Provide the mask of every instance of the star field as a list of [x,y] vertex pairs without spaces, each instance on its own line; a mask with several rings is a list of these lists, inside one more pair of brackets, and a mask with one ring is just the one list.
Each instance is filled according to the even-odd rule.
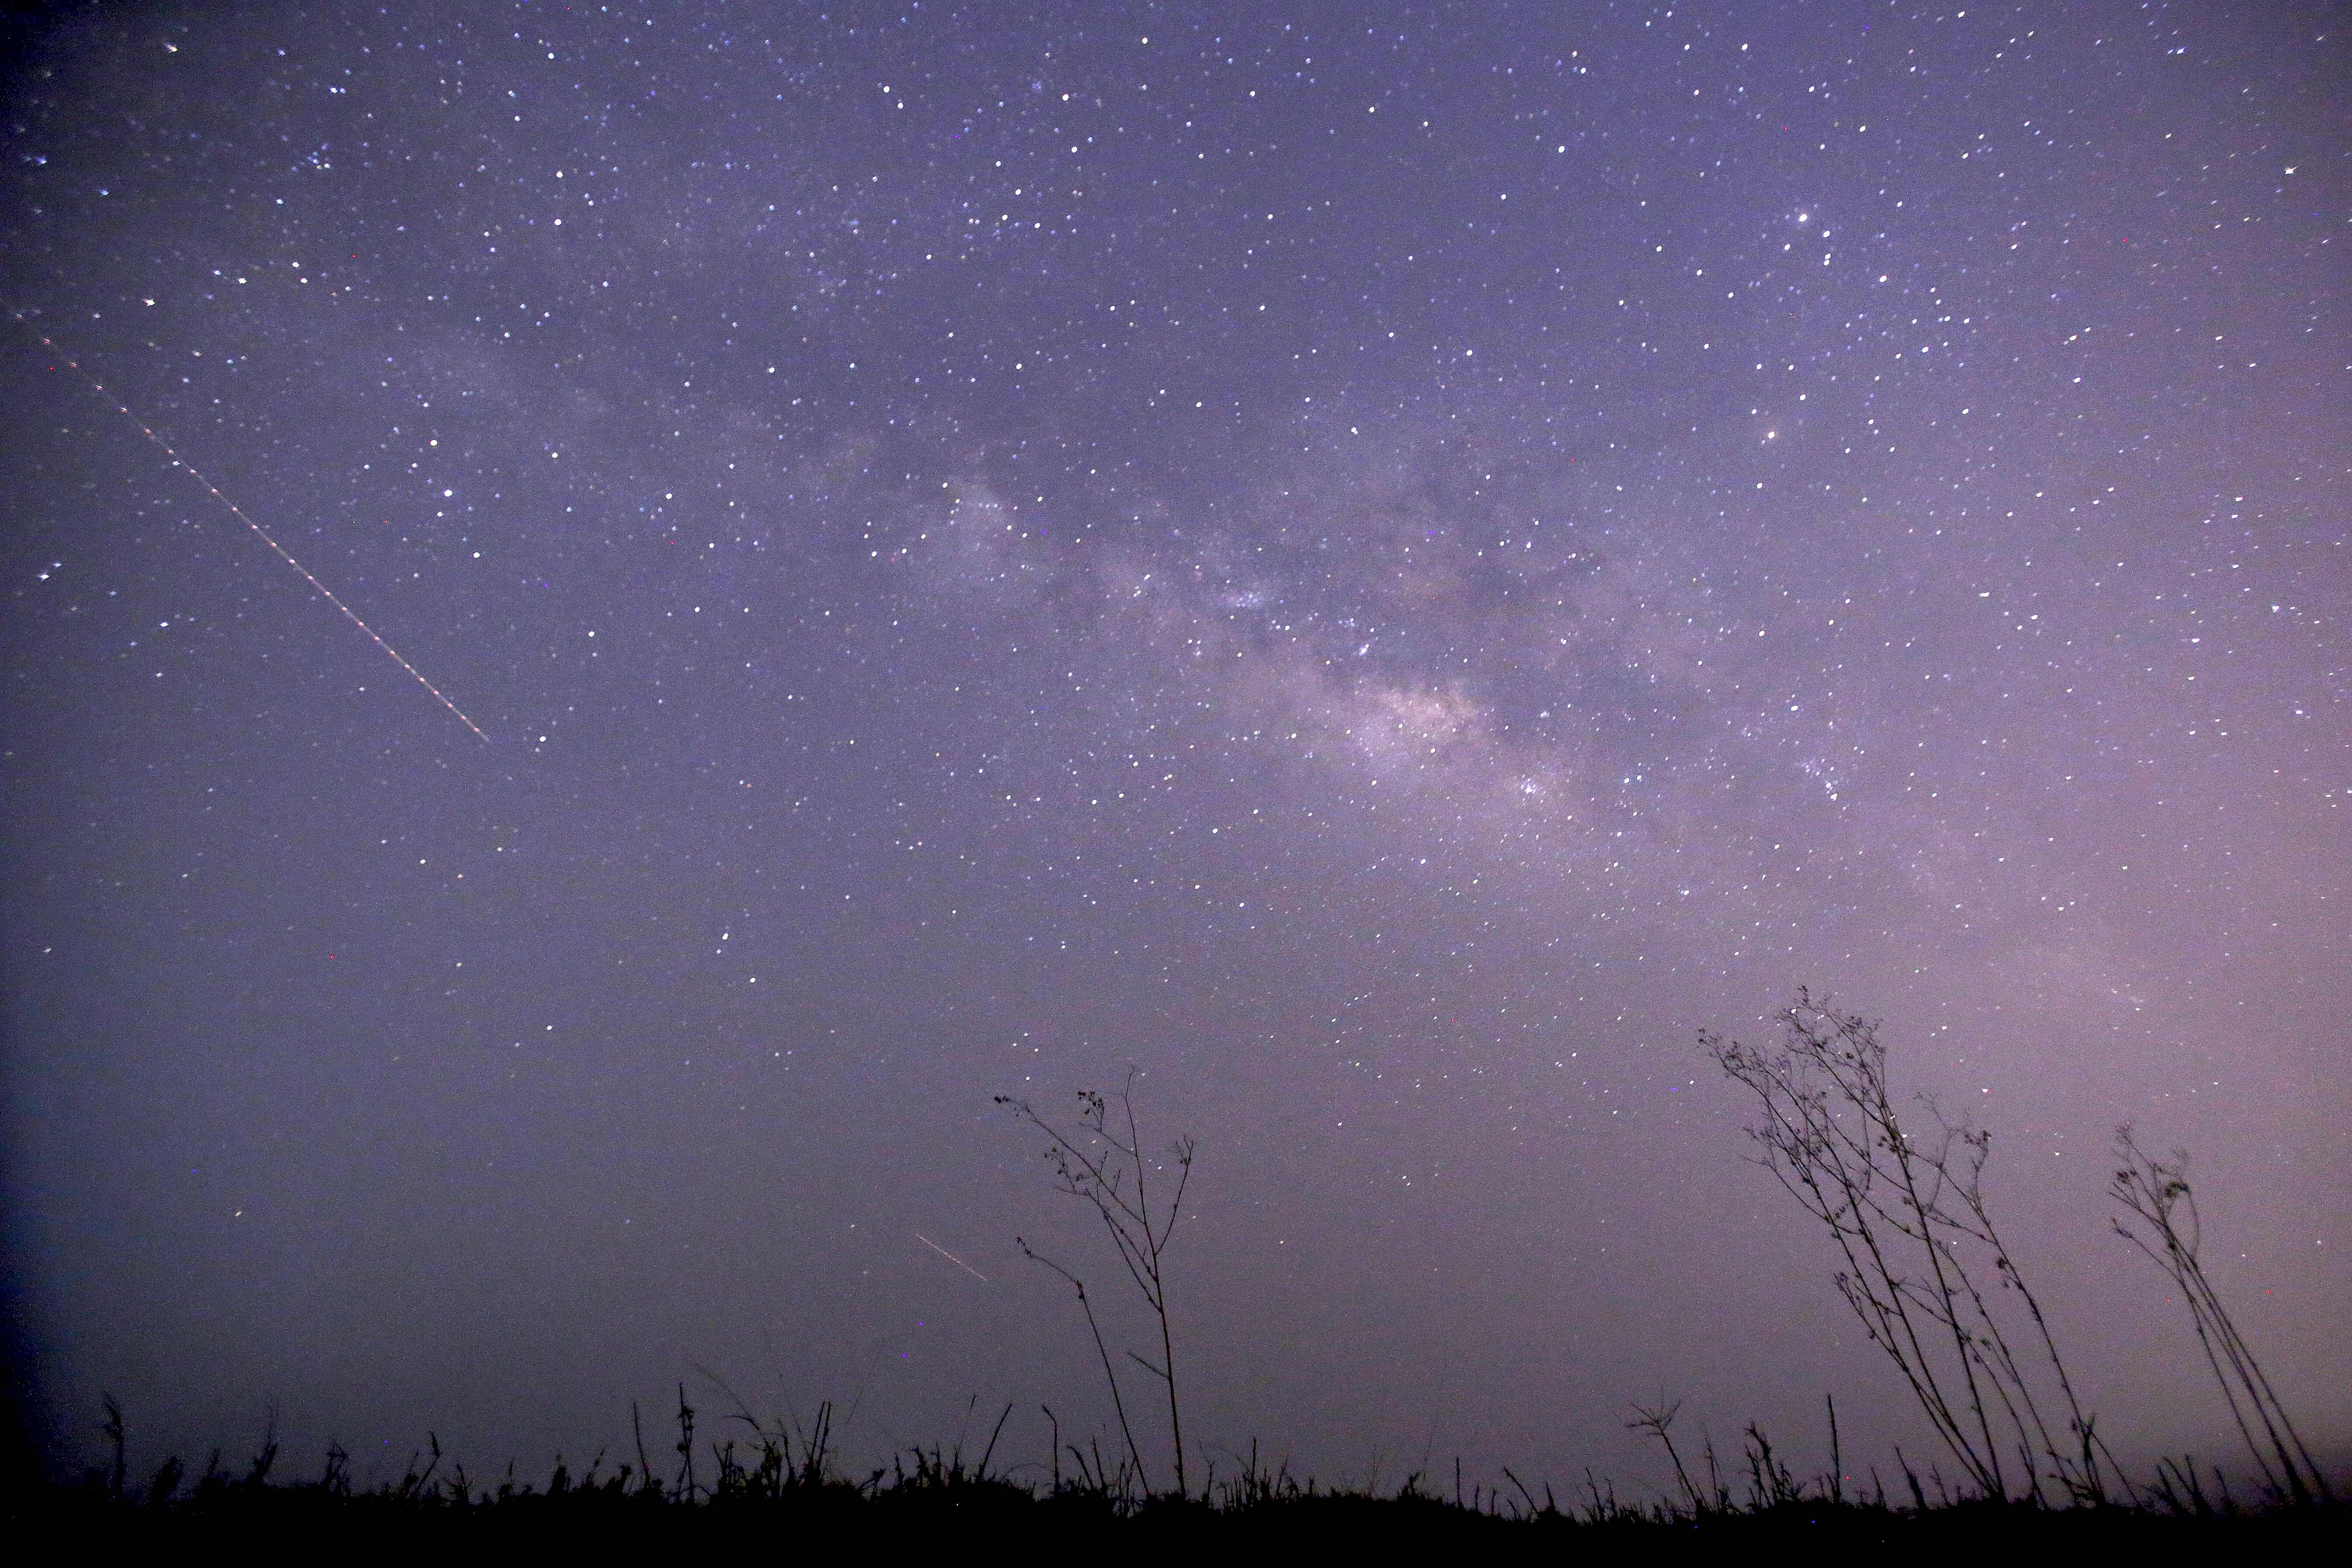
[[[2155,1279],[2106,1229],[2105,1147],[2118,1121],[2191,1150],[2224,1286],[2314,1435],[2346,1440],[2345,1266],[2347,686],[2346,46],[2330,8],[1851,5],[1391,7],[775,5],[71,10],[20,27],[7,68],[5,376],[9,1247],[36,1428],[70,1449],[102,1385],[189,1451],[239,1439],[276,1400],[289,1439],[404,1454],[428,1426],[481,1462],[614,1442],[622,1408],[708,1366],[768,1403],[839,1401],[858,1453],[951,1435],[970,1395],[1102,1420],[1082,1325],[1012,1237],[1079,1233],[992,1094],[1056,1107],[1135,1067],[1151,1127],[1201,1139],[1178,1310],[1212,1452],[1265,1436],[1327,1478],[1400,1479],[1430,1454],[1553,1474],[1648,1472],[1622,1407],[1664,1387],[1727,1431],[1755,1416],[1804,1446],[1827,1388],[1860,1446],[1921,1441],[1897,1381],[1841,1313],[1827,1253],[1743,1152],[1744,1105],[1693,1044],[1702,1027],[1755,1036],[1800,983],[1884,1019],[1900,1077],[1995,1130],[1995,1194],[2119,1450],[2212,1449],[2227,1425]],[[478,740],[252,537],[249,516],[488,735]]]

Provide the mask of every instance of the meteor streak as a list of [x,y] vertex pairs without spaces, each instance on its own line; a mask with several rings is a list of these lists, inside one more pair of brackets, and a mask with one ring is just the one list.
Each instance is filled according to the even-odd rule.
[[919,1232],[914,1234],[917,1239],[966,1272],[986,1283],[989,1278]]
[[233,516],[246,524],[261,542],[475,735],[487,742],[489,738],[474,721],[271,535],[189,463],[91,373],[62,351],[22,312],[0,301],[2,308],[127,419],[176,468],[187,473]]

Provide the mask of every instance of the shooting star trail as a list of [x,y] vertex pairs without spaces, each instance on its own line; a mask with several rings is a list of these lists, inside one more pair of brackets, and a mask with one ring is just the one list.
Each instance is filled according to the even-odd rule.
[[247,525],[267,546],[409,676],[478,737],[486,742],[490,738],[459,708],[272,536],[176,451],[92,374],[62,351],[22,312],[0,301],[6,312],[127,419],[175,467],[186,472],[231,514]]
[[973,1277],[986,1283],[988,1277],[919,1232],[912,1234],[926,1246]]

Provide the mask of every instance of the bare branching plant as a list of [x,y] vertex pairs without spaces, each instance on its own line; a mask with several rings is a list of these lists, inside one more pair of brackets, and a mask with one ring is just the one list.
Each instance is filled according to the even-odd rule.
[[[2200,1264],[2201,1223],[2187,1173],[2188,1155],[2177,1150],[2168,1160],[2152,1157],[2137,1144],[2132,1128],[2126,1124],[2116,1131],[2110,1194],[2137,1217],[2137,1226],[2120,1218],[2110,1220],[2116,1231],[2164,1269],[2189,1311],[2195,1331],[2245,1444],[2273,1493],[2299,1505],[2332,1500],[2327,1482]],[[2186,1491],[2197,1497],[2192,1471]]]
[[1662,1396],[1656,1405],[1648,1406],[1634,1403],[1636,1418],[1624,1424],[1629,1430],[1648,1432],[1663,1444],[1672,1464],[1679,1485],[1694,1518],[1704,1514],[1707,1509],[1692,1481],[1671,1436],[1670,1428],[1684,1403],[1679,1399],[1669,1402]]
[[1847,1262],[1835,1282],[1874,1342],[1894,1362],[1936,1431],[1983,1497],[2041,1497],[2046,1480],[2077,1501],[2106,1499],[2094,1418],[2082,1409],[2041,1307],[1991,1219],[1981,1183],[1991,1135],[1919,1097],[1933,1130],[1917,1138],[1903,1125],[1875,1025],[1801,990],[1779,1017],[1784,1035],[1777,1047],[1753,1047],[1706,1032],[1700,1042],[1727,1075],[1755,1093],[1765,1114],[1751,1132],[1759,1161],[1830,1233]]
[[[1157,1363],[1131,1350],[1126,1353],[1164,1386],[1172,1443],[1175,1491],[1190,1496],[1175,1368],[1165,1260],[1170,1239],[1180,1217],[1194,1155],[1194,1141],[1181,1137],[1171,1146],[1166,1158],[1175,1168],[1173,1188],[1163,1205],[1155,1208],[1149,1188],[1157,1163],[1145,1153],[1131,1094],[1137,1072],[1131,1068],[1118,1097],[1119,1114],[1114,1121],[1105,1096],[1091,1090],[1080,1090],[1078,1127],[1068,1133],[1041,1115],[1028,1101],[1002,1095],[995,1100],[1048,1138],[1045,1153],[1061,1191],[1089,1205],[1101,1219],[1131,1280],[1156,1320],[1160,1354]],[[1145,1468],[1124,1407],[1115,1367],[1087,1288],[1078,1275],[1015,1237],[1024,1256],[1054,1271],[1073,1287],[1096,1343],[1134,1471],[1140,1482]]]

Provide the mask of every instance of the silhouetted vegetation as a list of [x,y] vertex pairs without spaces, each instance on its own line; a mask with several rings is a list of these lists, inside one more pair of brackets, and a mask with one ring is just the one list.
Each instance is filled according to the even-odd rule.
[[[2069,1500],[2097,1504],[2107,1497],[2093,1417],[2084,1411],[2041,1306],[1990,1215],[1981,1183],[1992,1135],[1919,1097],[1933,1131],[1918,1138],[1902,1123],[1874,1022],[1833,1008],[1803,990],[1780,1016],[1784,1036],[1778,1047],[1754,1047],[1704,1032],[1700,1040],[1726,1073],[1757,1094],[1764,1121],[1750,1131],[1763,1165],[1830,1233],[1848,1264],[1835,1282],[1873,1342],[1892,1361],[1977,1494],[1998,1500],[2018,1493],[2041,1500],[2045,1479]],[[2053,1427],[2053,1402],[2063,1421],[2063,1440]]]
[[[1848,1265],[1834,1280],[1873,1342],[1893,1362],[1979,1500],[2046,1501],[2045,1480],[2068,1502],[2100,1507],[2122,1497],[2171,1513],[2201,1514],[2231,1508],[2226,1479],[2215,1468],[2209,1495],[2193,1462],[2164,1460],[2144,1493],[2121,1473],[2082,1403],[2041,1305],[1990,1215],[1982,1184],[1992,1134],[1916,1095],[1933,1131],[1919,1136],[1903,1124],[1874,1021],[1837,1009],[1803,988],[1780,1016],[1780,1043],[1758,1048],[1705,1031],[1699,1041],[1726,1074],[1756,1094],[1764,1120],[1750,1130],[1761,1163],[1831,1235]],[[2128,1125],[2116,1131],[2111,1194],[2142,1223],[2110,1225],[2172,1278],[2257,1473],[2265,1506],[2303,1508],[2333,1503],[2329,1484],[2199,1261],[2201,1231],[2182,1152],[2162,1162],[2145,1153]],[[1692,1490],[1667,1431],[1675,1407],[1661,1405],[1632,1423],[1664,1442],[1686,1493]],[[2065,1443],[2053,1428],[2052,1405],[2063,1413]],[[1913,1478],[1916,1507],[1927,1506]]]
[[[344,1450],[331,1445],[315,1479],[280,1479],[274,1433],[237,1472],[214,1458],[191,1486],[175,1458],[135,1487],[125,1470],[121,1411],[108,1402],[110,1458],[76,1486],[20,1498],[14,1518],[70,1526],[80,1542],[365,1544],[379,1551],[446,1542],[564,1550],[642,1545],[798,1547],[882,1542],[1169,1550],[1222,1544],[1325,1551],[1469,1550],[1490,1555],[1580,1551],[1674,1560],[1799,1543],[1809,1549],[2156,1550],[2215,1546],[2305,1552],[2337,1531],[2336,1508],[2317,1497],[2249,1508],[2184,1460],[2131,1506],[2067,1507],[1952,1494],[1906,1468],[1893,1496],[1874,1474],[1870,1492],[1849,1495],[1838,1473],[1800,1479],[1751,1424],[1736,1480],[1706,1446],[1704,1486],[1675,1458],[1680,1494],[1649,1502],[1623,1502],[1612,1484],[1588,1472],[1570,1499],[1504,1471],[1508,1487],[1464,1486],[1457,1462],[1450,1498],[1430,1490],[1417,1473],[1391,1494],[1327,1486],[1259,1465],[1255,1446],[1237,1472],[1210,1475],[1199,1494],[1150,1493],[1116,1468],[1026,1479],[993,1467],[1003,1416],[977,1458],[958,1447],[913,1447],[859,1478],[843,1473],[832,1443],[829,1405],[807,1427],[732,1415],[745,1435],[697,1440],[697,1412],[680,1390],[675,1468],[651,1467],[638,1428],[635,1461],[607,1468],[602,1454],[577,1474],[559,1457],[543,1484],[519,1479],[512,1466],[492,1483],[471,1479],[429,1438],[397,1479],[355,1487]],[[1674,1407],[1663,1406],[1636,1422],[1668,1443]]]
[[[2143,1222],[2147,1235],[2118,1219],[2111,1221],[2115,1230],[2167,1271],[2189,1311],[2195,1331],[2238,1429],[2268,1489],[2298,1503],[2331,1500],[2329,1486],[2262,1367],[2204,1271],[2200,1258],[2201,1226],[2187,1173],[2188,1155],[2178,1151],[2167,1161],[2145,1153],[2128,1124],[2116,1131],[2111,1194]],[[2263,1439],[2257,1441],[2252,1426],[2261,1426]]]
[[1633,1405],[1628,1426],[1661,1445],[1675,1489],[1635,1502],[1589,1468],[1564,1501],[1549,1483],[1465,1484],[1458,1458],[1447,1497],[1415,1472],[1395,1492],[1328,1486],[1260,1464],[1256,1444],[1223,1475],[1205,1453],[1203,1483],[1192,1486],[1177,1395],[1166,1258],[1195,1156],[1190,1138],[1174,1143],[1165,1207],[1155,1206],[1129,1079],[1117,1102],[1083,1091],[1076,1131],[1065,1132],[1020,1100],[997,1100],[1045,1137],[1057,1186],[1092,1208],[1158,1326],[1160,1360],[1127,1353],[1164,1384],[1174,1459],[1169,1489],[1150,1485],[1104,1333],[1082,1279],[1017,1237],[1022,1252],[1074,1287],[1110,1390],[1121,1443],[1066,1440],[1053,1409],[1045,1462],[999,1460],[1012,1405],[1000,1411],[975,1457],[958,1443],[906,1448],[861,1475],[845,1468],[828,1402],[808,1420],[761,1417],[715,1376],[704,1375],[730,1405],[712,1436],[680,1384],[670,1461],[650,1458],[641,1410],[631,1405],[632,1458],[576,1472],[559,1456],[544,1482],[470,1478],[431,1435],[397,1479],[355,1486],[345,1449],[331,1443],[316,1479],[281,1479],[275,1416],[240,1472],[214,1455],[193,1483],[177,1457],[135,1481],[124,1411],[103,1398],[105,1458],[74,1486],[23,1491],[12,1515],[65,1514],[79,1537],[428,1545],[440,1540],[553,1550],[623,1545],[799,1547],[874,1542],[1165,1552],[1231,1543],[1260,1550],[1591,1552],[1675,1560],[1753,1550],[2310,1551],[2343,1532],[2329,1482],[2201,1267],[2201,1232],[2183,1155],[2154,1160],[2121,1128],[2110,1193],[2136,1219],[2112,1221],[2178,1288],[2255,1469],[2253,1492],[2241,1498],[2219,1467],[2181,1457],[2135,1485],[2097,1436],[2038,1301],[1990,1216],[1982,1184],[1991,1134],[1919,1099],[1930,1131],[1906,1128],[1874,1023],[1800,992],[1770,1048],[1701,1036],[1719,1067],[1759,1098],[1758,1159],[1830,1234],[1847,1262],[1835,1283],[1961,1468],[1957,1483],[1895,1453],[1892,1483],[1872,1466],[1865,1489],[1846,1473],[1834,1397],[1825,1395],[1830,1468],[1803,1475],[1752,1422],[1734,1459],[1675,1437],[1681,1400]]
[[[1019,1120],[1048,1136],[1045,1158],[1053,1165],[1059,1191],[1089,1204],[1103,1223],[1129,1277],[1158,1323],[1161,1359],[1157,1364],[1130,1350],[1128,1357],[1162,1382],[1166,1394],[1173,1457],[1174,1489],[1179,1496],[1190,1495],[1170,1318],[1165,1257],[1191,1175],[1196,1145],[1190,1137],[1177,1139],[1168,1152],[1178,1173],[1164,1212],[1156,1214],[1149,1195],[1150,1163],[1144,1152],[1132,1096],[1135,1072],[1131,1069],[1118,1099],[1125,1140],[1109,1122],[1107,1100],[1096,1090],[1079,1090],[1080,1128],[1073,1136],[1038,1114],[1029,1102],[998,1095],[995,1103],[1011,1108]],[[1015,1244],[1027,1258],[1047,1268],[1073,1287],[1097,1350],[1137,1485],[1150,1490],[1143,1461],[1127,1417],[1116,1372],[1084,1280],[1016,1236]]]

